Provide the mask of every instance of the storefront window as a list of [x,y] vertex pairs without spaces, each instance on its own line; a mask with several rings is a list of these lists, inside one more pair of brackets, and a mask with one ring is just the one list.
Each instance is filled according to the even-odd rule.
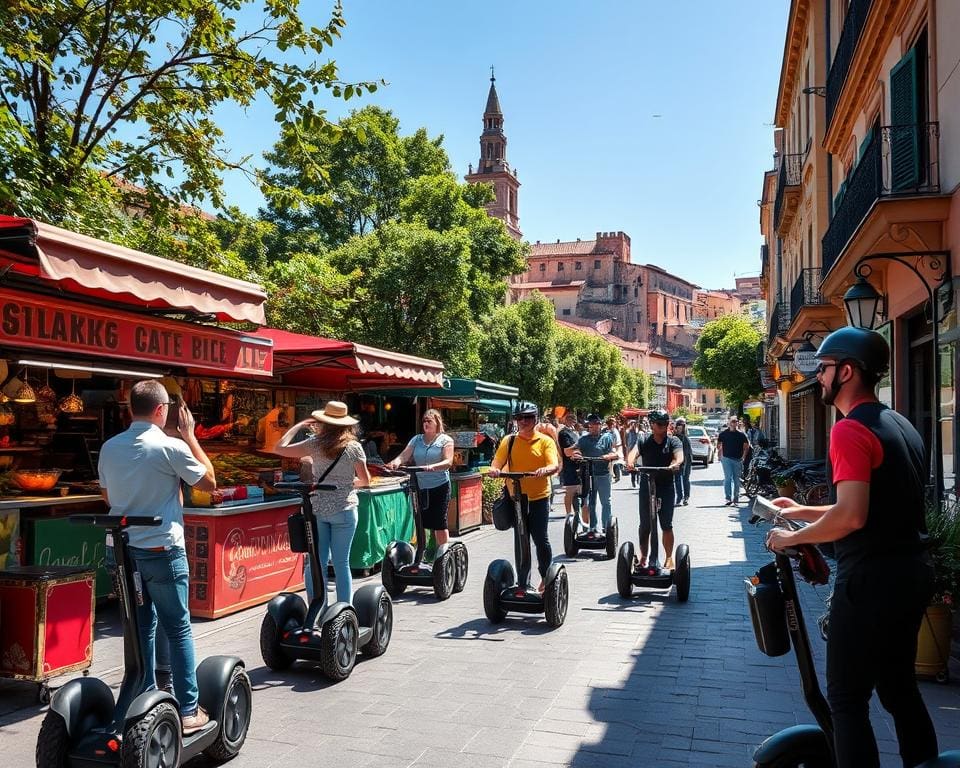
[[955,453],[957,391],[956,386],[956,371],[958,348],[957,312],[954,307],[942,321],[939,329],[941,341],[939,348],[940,382],[939,413],[939,422],[941,433],[941,444],[944,457],[944,473],[947,487],[953,487],[954,483],[952,479],[956,476]]
[[877,328],[877,330],[885,339],[890,346],[891,356],[891,363],[888,374],[880,381],[877,389],[878,399],[883,403],[889,407],[893,408],[893,367],[892,362],[894,358],[893,342],[892,337],[892,323],[888,322]]

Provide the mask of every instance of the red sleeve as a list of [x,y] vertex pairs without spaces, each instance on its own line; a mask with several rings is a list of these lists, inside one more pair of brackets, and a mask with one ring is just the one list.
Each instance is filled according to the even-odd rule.
[[843,419],[834,425],[831,432],[830,459],[832,467],[834,484],[844,481],[856,481],[869,482],[872,470],[880,466],[883,459],[882,445],[876,435],[860,422],[849,419]]

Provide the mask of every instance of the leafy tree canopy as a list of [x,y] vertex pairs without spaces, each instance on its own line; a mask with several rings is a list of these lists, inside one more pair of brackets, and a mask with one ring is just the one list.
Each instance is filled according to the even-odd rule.
[[757,369],[756,350],[762,339],[761,329],[744,314],[724,316],[706,324],[696,344],[698,355],[693,366],[693,375],[703,386],[722,390],[730,401],[738,408],[748,399],[759,393],[762,387]]

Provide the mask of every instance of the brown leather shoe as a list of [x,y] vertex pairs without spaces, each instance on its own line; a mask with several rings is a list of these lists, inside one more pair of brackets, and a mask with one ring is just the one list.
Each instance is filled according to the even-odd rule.
[[187,716],[182,716],[182,730],[184,735],[190,735],[202,729],[210,720],[209,716],[202,707],[199,706],[195,714]]

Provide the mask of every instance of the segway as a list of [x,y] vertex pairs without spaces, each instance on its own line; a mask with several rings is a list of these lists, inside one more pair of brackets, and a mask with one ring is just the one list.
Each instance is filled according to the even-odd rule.
[[[755,750],[752,761],[755,768],[777,768],[781,766],[806,766],[810,768],[835,768],[833,724],[829,706],[820,688],[796,583],[792,561],[796,561],[796,571],[809,584],[822,585],[829,583],[829,567],[818,548],[807,544],[774,553],[774,561],[759,569],[745,584],[748,605],[758,647],[761,652],[772,657],[785,655],[793,647],[802,685],[804,699],[817,723],[791,726],[765,739]],[[759,495],[753,502],[751,524],[767,522],[794,530],[803,526],[780,517],[778,508]],[[960,768],[960,751],[949,751],[922,763],[918,768]]]
[[[602,534],[590,531],[582,522],[578,513],[574,511],[565,521],[564,534],[564,551],[567,557],[576,557],[581,549],[604,549],[608,560],[616,556],[618,541],[618,522],[616,517],[612,517],[609,525]],[[609,461],[602,458],[583,457],[575,460],[581,464],[579,469],[581,482],[581,503],[585,504],[589,499],[594,485],[592,467],[593,463],[601,463],[609,467]],[[594,515],[599,515],[599,510],[594,510]]]
[[689,547],[685,544],[677,545],[675,552],[675,567],[669,570],[661,566],[659,559],[659,528],[658,513],[661,503],[656,490],[655,476],[669,473],[672,477],[673,471],[666,467],[638,466],[629,471],[647,476],[650,524],[650,546],[648,564],[641,567],[636,560],[633,542],[627,541],[620,547],[617,566],[617,585],[620,596],[626,599],[633,598],[633,587],[656,589],[669,589],[676,584],[678,602],[686,602],[689,597],[691,574]]
[[352,603],[338,601],[328,606],[325,573],[327,563],[320,563],[316,535],[316,521],[310,493],[336,490],[337,485],[294,482],[276,483],[275,488],[297,490],[301,495],[301,511],[287,519],[291,551],[308,553],[311,559],[310,573],[314,598],[308,607],[299,595],[292,593],[280,593],[269,602],[260,629],[260,650],[265,664],[273,671],[285,670],[297,659],[319,662],[323,673],[329,680],[340,681],[348,677],[353,670],[359,649],[368,657],[380,657],[387,649],[392,635],[393,613],[390,598],[381,585],[365,585],[355,592]]
[[565,568],[562,564],[554,562],[549,567],[544,580],[545,586],[543,595],[529,584],[532,562],[531,547],[526,518],[521,501],[520,478],[536,476],[529,472],[501,472],[499,476],[513,482],[512,505],[514,516],[513,530],[515,555],[518,559],[515,572],[513,563],[505,559],[494,560],[488,567],[483,589],[483,601],[485,614],[491,623],[501,623],[509,612],[532,614],[544,614],[547,624],[555,629],[563,624],[567,613],[569,594],[568,580]]
[[237,754],[245,742],[252,712],[252,687],[240,657],[214,656],[204,659],[197,668],[199,703],[211,718],[203,728],[189,735],[183,735],[179,706],[173,694],[155,688],[145,677],[146,668],[139,639],[140,625],[134,601],[142,602],[142,586],[129,553],[129,526],[158,526],[162,521],[160,517],[105,515],[72,515],[70,521],[112,530],[117,568],[117,586],[123,628],[124,674],[116,702],[109,686],[99,678],[87,677],[72,680],[55,692],[37,738],[36,757],[37,768],[63,768],[67,766],[121,765],[125,768],[176,768],[202,753],[213,762],[225,762]]
[[426,534],[421,513],[427,491],[419,487],[418,474],[423,471],[423,467],[405,466],[398,472],[386,472],[392,475],[407,475],[416,534],[416,550],[406,541],[390,541],[382,562],[381,575],[383,585],[391,597],[395,598],[404,593],[408,586],[431,586],[438,601],[447,600],[452,594],[461,592],[466,584],[468,568],[468,552],[463,542],[446,542],[438,548],[432,564],[423,561],[426,544]]

